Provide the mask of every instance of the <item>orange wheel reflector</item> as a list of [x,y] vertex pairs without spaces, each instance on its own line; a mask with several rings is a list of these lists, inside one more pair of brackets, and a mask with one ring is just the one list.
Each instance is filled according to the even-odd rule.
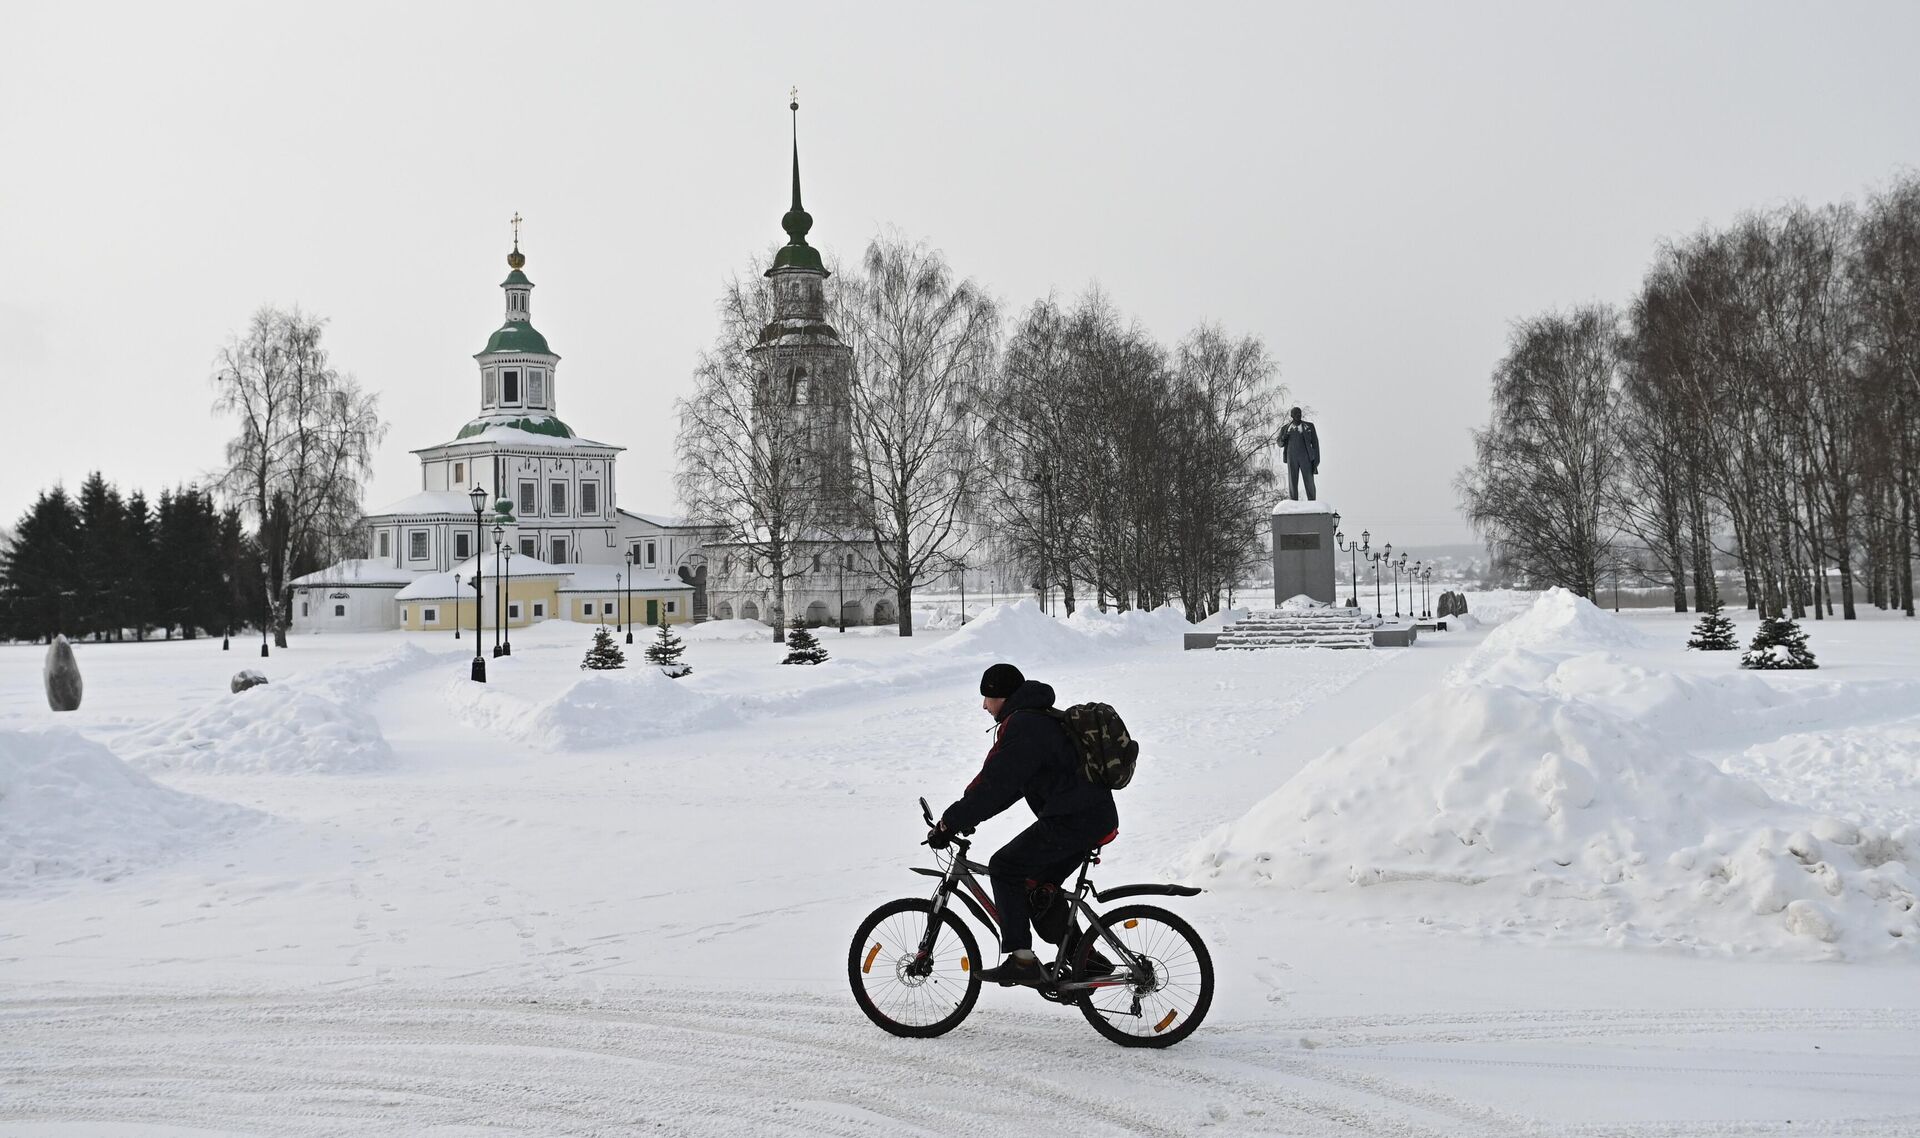
[[1137,927],[1139,923],[1138,919],[1129,919],[1124,923],[1124,927],[1130,929]]
[[1153,1028],[1156,1033],[1162,1032],[1173,1022],[1177,1015],[1177,1011],[1170,1010]]
[[876,942],[870,950],[865,959],[862,970],[863,973],[870,973],[872,965],[881,948],[880,943]]
[[970,967],[970,961],[968,957],[963,955],[960,960],[960,967],[963,972],[969,971]]

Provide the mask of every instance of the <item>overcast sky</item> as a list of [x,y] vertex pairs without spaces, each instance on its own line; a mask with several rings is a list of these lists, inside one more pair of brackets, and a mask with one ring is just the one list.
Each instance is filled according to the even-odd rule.
[[1014,311],[1052,291],[1068,297],[1097,281],[1120,307],[1169,343],[1203,320],[1262,337],[1323,437],[1322,493],[1358,528],[1406,548],[1469,539],[1451,485],[1485,416],[1486,379],[1515,317],[1556,306],[1627,299],[1659,242],[1759,206],[1854,197],[1920,161],[1920,5],[1147,5],[525,4],[30,4],[4,6],[8,61],[0,76],[0,364],[13,419],[0,446],[0,523],[12,525],[40,487],[100,470],[127,490],[196,480],[216,468],[229,427],[210,412],[212,354],[264,302],[325,315],[334,359],[380,395],[391,429],[367,497],[371,508],[420,488],[413,449],[445,441],[476,409],[474,354],[500,320],[510,215],[521,212],[536,323],[559,353],[558,412],[582,435],[621,445],[619,502],[633,510],[672,510],[672,407],[713,327],[720,282],[777,240],[787,192],[788,86],[800,87],[802,165],[815,245],[849,258],[883,225],[931,242]]

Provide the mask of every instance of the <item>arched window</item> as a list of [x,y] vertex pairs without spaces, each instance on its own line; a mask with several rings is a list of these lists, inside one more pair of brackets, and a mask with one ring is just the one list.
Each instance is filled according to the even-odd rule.
[[791,404],[796,405],[804,405],[808,403],[810,398],[810,386],[808,374],[805,368],[796,368],[790,378]]

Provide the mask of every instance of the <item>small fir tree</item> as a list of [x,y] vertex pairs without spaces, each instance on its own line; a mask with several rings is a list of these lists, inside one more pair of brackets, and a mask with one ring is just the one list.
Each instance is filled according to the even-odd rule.
[[659,667],[664,674],[671,678],[678,678],[691,672],[691,667],[680,660],[685,647],[684,642],[673,633],[663,616],[658,625],[655,641],[645,651],[646,661]]
[[603,624],[595,630],[593,644],[586,654],[581,665],[581,669],[602,670],[624,668],[625,660],[624,654],[614,642],[610,630]]
[[782,663],[816,665],[825,661],[830,657],[811,632],[806,621],[795,622],[790,630],[787,640],[788,653]]
[[1687,648],[1707,651],[1736,650],[1738,646],[1733,622],[1723,614],[1723,606],[1716,595],[1704,610],[1693,630],[1693,638],[1687,642]]
[[1762,618],[1759,630],[1750,646],[1741,659],[1741,667],[1752,669],[1812,669],[1818,667],[1813,653],[1807,648],[1806,634],[1791,617]]

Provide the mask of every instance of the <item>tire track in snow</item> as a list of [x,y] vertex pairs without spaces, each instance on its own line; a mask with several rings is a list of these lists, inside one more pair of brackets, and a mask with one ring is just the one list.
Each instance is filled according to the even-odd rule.
[[[1330,1046],[1628,1037],[1657,1033],[1719,1033],[1787,1028],[1920,1030],[1920,1013],[1802,1011],[1611,1013],[1564,1012],[1305,1020],[1226,1025],[1167,1053],[1121,1051],[1088,1035],[1077,1018],[995,1014],[938,1041],[901,1041],[877,1032],[840,1001],[816,996],[760,996],[666,989],[598,1001],[462,997],[374,989],[324,996],[202,996],[0,1001],[0,1121],[83,1123],[189,1122],[275,1135],[535,1132],[543,1134],[686,1133],[954,1134],[1049,1129],[1076,1134],[1246,1134],[1446,1136],[1515,1134],[1758,1135],[1781,1132],[1756,1123],[1616,1125],[1601,1129],[1549,1125],[1352,1067],[1350,1060],[1398,1058],[1327,1054],[1280,1042],[1311,1030]],[[1901,1133],[1901,1119],[1852,1123],[1802,1122],[1795,1133]],[[1462,1059],[1516,1067],[1611,1066]]]

